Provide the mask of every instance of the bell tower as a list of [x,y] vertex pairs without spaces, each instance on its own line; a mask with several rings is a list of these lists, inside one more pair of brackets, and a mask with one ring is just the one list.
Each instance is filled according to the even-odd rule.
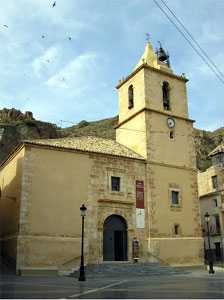
[[[151,43],[147,42],[143,55],[131,73],[125,78],[119,81],[117,86],[119,99],[119,122],[116,128],[116,140],[141,155],[146,159],[147,194],[146,198],[149,218],[148,238],[149,252],[158,257],[170,263],[178,261],[186,264],[201,263],[201,256],[203,245],[199,213],[199,207],[197,191],[197,179],[196,160],[193,136],[193,120],[189,119],[186,88],[187,79],[184,74],[180,75],[175,74],[170,65],[169,56],[160,43],[158,51],[154,51]],[[177,247],[180,250],[178,256],[174,251]]]
[[194,153],[190,153],[189,145],[192,148],[192,141],[191,132],[193,120],[189,120],[188,111],[186,89],[186,82],[188,81],[184,75],[178,75],[174,74],[170,66],[169,57],[161,45],[155,53],[151,44],[147,42],[144,53],[131,74],[124,79],[119,81],[117,86],[119,98],[119,123],[116,129],[116,138],[118,142],[125,145],[149,160],[180,165],[196,166],[193,157]]

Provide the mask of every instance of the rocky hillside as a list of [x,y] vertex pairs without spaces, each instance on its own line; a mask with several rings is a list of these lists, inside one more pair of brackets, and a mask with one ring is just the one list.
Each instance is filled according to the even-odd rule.
[[60,137],[60,132],[56,129],[58,129],[56,125],[49,123],[38,121],[33,118],[33,114],[30,112],[25,112],[24,115],[21,111],[14,109],[4,109],[0,111],[0,162],[5,159],[9,152],[11,152],[15,146],[19,144],[22,140],[26,139],[47,138],[56,138]]
[[[53,124],[35,120],[31,112],[27,112],[23,113],[14,109],[4,109],[0,111],[0,161],[2,161],[14,147],[24,139],[47,138],[57,138],[69,136],[84,136],[89,135],[112,139],[115,139],[115,131],[114,127],[118,121],[118,116],[93,122],[82,121],[78,124],[71,127],[65,128],[62,129]],[[210,161],[208,158],[208,153],[224,140],[224,128],[220,128],[212,132],[210,132],[197,129],[194,130],[196,150],[197,154],[197,165],[198,169],[203,170],[210,166]]]

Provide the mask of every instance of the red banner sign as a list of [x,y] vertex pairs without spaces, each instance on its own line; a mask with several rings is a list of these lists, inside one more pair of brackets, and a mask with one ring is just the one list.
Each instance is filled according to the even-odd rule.
[[144,210],[144,181],[136,180],[136,208],[143,208]]

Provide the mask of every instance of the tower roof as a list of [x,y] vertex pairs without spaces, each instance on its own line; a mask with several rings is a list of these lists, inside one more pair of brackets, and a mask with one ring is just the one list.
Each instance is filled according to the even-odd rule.
[[[134,69],[135,70],[139,67],[144,64],[146,64],[157,69],[166,69],[166,71],[172,72],[168,64],[158,59],[157,52],[155,52],[151,43],[149,42],[151,41],[147,41],[144,52]],[[162,49],[164,52],[165,55],[165,51],[161,48],[161,43],[160,46],[160,50]]]
[[152,44],[148,41],[145,47],[145,48],[144,52],[139,61],[137,64],[134,69],[136,69],[143,64],[147,64],[153,67],[158,68],[157,57],[154,51]]

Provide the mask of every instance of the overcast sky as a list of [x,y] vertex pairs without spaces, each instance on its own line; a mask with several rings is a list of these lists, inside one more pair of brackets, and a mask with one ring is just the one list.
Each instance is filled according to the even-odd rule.
[[[152,0],[56,0],[56,6],[52,7],[54,0],[0,0],[0,108],[7,107],[14,107],[23,111],[29,110],[33,112],[35,118],[65,126],[72,126],[60,120],[76,123],[84,119],[90,121],[115,116],[118,112],[118,101],[115,87],[119,79],[129,74],[143,53],[145,45],[145,33],[150,32],[152,42],[155,48],[159,39],[169,52],[172,67],[175,72],[180,74],[184,72],[190,80],[188,84],[188,94],[190,117],[196,120],[195,127],[210,130],[223,126],[224,112],[223,108],[224,94],[224,86],[200,58],[195,53],[176,29],[166,18]],[[224,8],[224,0],[165,0],[170,7],[187,27],[194,37],[224,73],[224,20],[223,16]]]

